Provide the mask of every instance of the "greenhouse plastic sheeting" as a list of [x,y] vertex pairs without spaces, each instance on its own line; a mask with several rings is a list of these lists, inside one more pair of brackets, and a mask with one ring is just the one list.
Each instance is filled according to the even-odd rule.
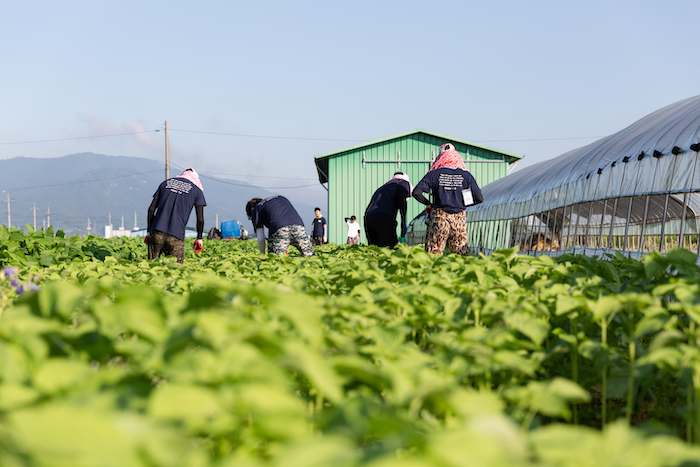
[[[680,215],[684,197],[677,194],[700,191],[700,175],[697,146],[690,147],[700,142],[700,96],[695,96],[665,107],[641,119],[625,129],[591,144],[529,167],[483,187],[484,202],[467,210],[468,222],[491,220],[513,219],[576,204],[614,198],[666,194],[674,194],[669,209]],[[698,215],[700,207],[696,196],[691,196],[686,207]],[[644,216],[635,209],[632,218],[639,219]]]

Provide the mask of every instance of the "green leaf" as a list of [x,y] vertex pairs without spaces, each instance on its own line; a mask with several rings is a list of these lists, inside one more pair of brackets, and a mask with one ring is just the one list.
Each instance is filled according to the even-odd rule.
[[84,384],[90,376],[92,371],[85,363],[79,361],[56,358],[51,358],[44,363],[38,370],[34,377],[34,383],[37,389],[45,393],[50,394],[71,389]]

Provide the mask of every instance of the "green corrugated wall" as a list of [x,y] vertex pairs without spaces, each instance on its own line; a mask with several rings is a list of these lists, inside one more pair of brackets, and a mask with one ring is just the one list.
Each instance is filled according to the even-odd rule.
[[[437,154],[438,147],[448,142],[452,143],[465,160],[488,160],[494,162],[467,162],[467,168],[472,173],[480,187],[507,175],[508,165],[498,153],[425,134],[419,133],[350,150],[329,157],[328,166],[328,213],[324,213],[329,225],[329,242],[338,243],[345,243],[347,238],[347,229],[343,218],[355,215],[362,228],[361,243],[366,243],[363,218],[365,210],[375,190],[388,181],[396,171],[402,171],[408,174],[414,187],[428,171],[430,163]],[[409,222],[425,208],[412,197],[408,202],[407,222]],[[397,162],[400,154],[401,163]],[[363,151],[365,160],[363,168]],[[394,162],[378,162],[390,160]]]

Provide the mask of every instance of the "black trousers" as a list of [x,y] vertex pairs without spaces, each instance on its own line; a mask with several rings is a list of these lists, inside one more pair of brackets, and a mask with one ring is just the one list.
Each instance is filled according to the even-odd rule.
[[364,216],[364,225],[367,238],[369,245],[375,245],[381,247],[393,247],[397,245],[398,239],[396,231],[398,223],[397,223],[396,219],[383,214],[373,214]]

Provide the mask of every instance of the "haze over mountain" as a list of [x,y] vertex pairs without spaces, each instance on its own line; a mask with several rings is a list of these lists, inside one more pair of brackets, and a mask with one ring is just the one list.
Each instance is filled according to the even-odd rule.
[[[111,156],[89,153],[81,153],[58,158],[14,158],[0,161],[0,223],[7,225],[7,200],[9,195],[12,226],[23,228],[25,224],[34,226],[34,206],[36,205],[36,229],[44,228],[49,217],[54,230],[62,229],[69,236],[88,233],[88,218],[91,225],[90,234],[102,236],[111,214],[113,229],[118,229],[123,224],[125,229],[133,229],[135,221],[140,228],[145,228],[147,209],[159,184],[164,178],[164,168],[161,162],[149,159],[123,156]],[[205,232],[215,225],[217,213],[219,222],[236,219],[240,220],[245,228],[252,232],[252,226],[245,213],[245,202],[254,197],[263,198],[277,194],[288,197],[304,220],[306,227],[310,228],[314,206],[321,206],[325,213],[327,199],[305,199],[303,193],[272,193],[237,180],[217,179],[201,176],[207,205],[205,209]],[[177,176],[181,171],[171,168],[171,176]],[[194,227],[194,211],[188,224]]]

